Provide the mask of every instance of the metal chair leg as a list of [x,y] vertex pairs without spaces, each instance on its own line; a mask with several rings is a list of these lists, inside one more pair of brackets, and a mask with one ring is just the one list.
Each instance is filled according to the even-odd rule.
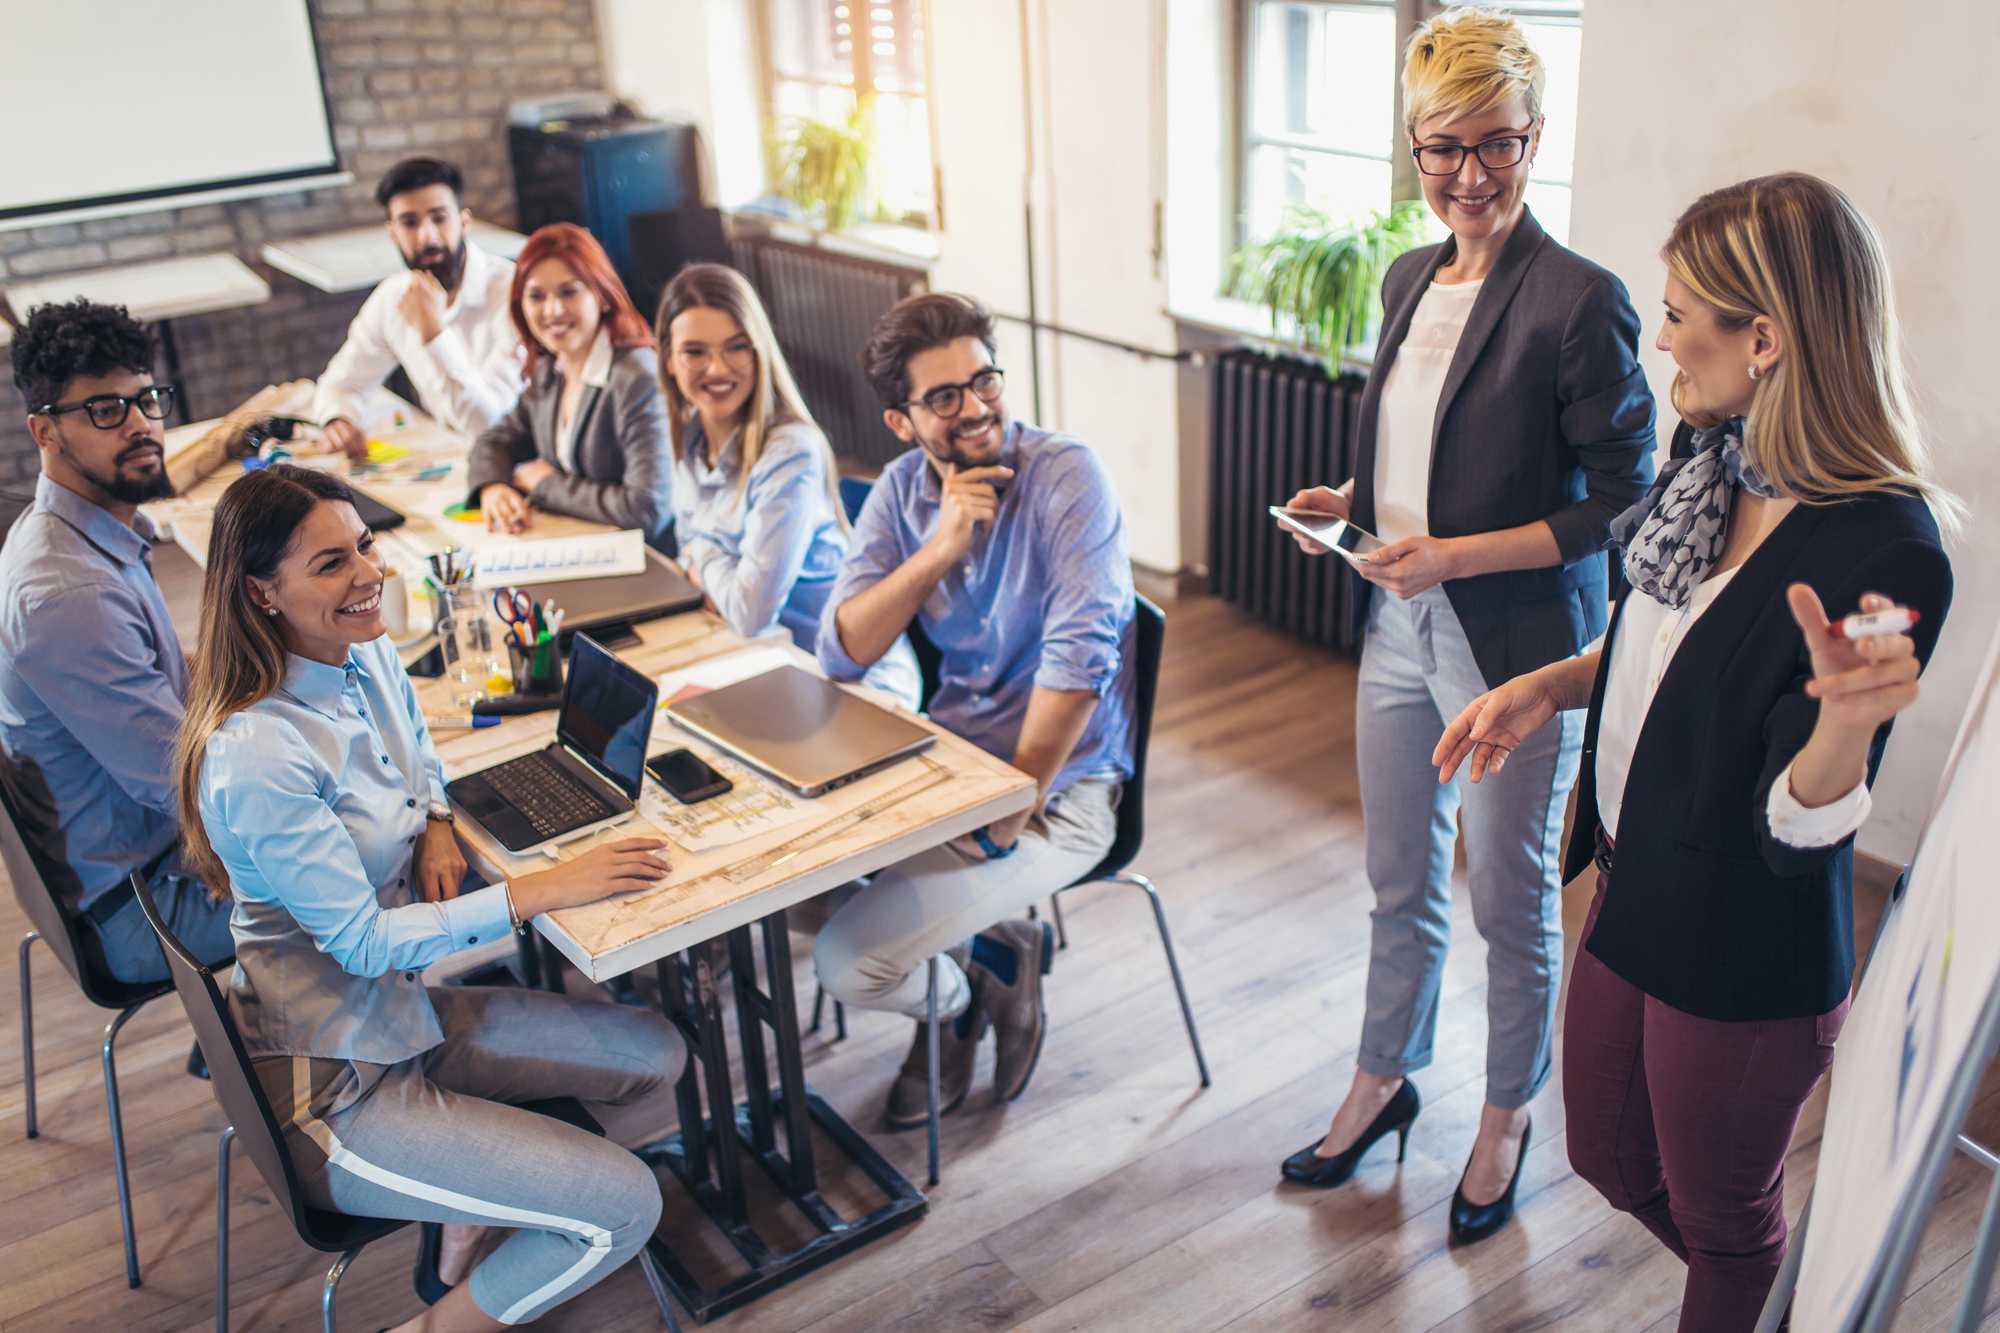
[[1067,949],[1067,939],[1065,923],[1060,906],[1059,896],[1060,890],[1051,894],[1050,903],[1051,913],[1055,927],[1059,949]]
[[106,1027],[102,1047],[102,1061],[119,1198],[129,1288],[137,1289],[142,1283],[137,1259],[132,1208],[120,1102],[117,1086],[114,1052],[114,1043],[121,1028],[144,1005],[142,1001],[121,1011]]
[[20,1004],[22,1027],[22,1051],[26,1112],[26,1137],[31,1140],[38,1138],[37,1109],[33,1040],[30,947],[40,937],[39,932],[30,931],[22,939],[18,952],[20,979]]
[[845,1018],[844,1003],[836,999],[834,1007],[836,1040],[845,1040],[848,1034]]
[[357,1246],[340,1255],[330,1268],[323,1284],[322,1307],[322,1321],[323,1333],[337,1333],[335,1310],[337,1288],[347,1266],[362,1252],[363,1246]]
[[940,1183],[940,1040],[938,1006],[939,962],[934,954],[927,962],[926,1032],[927,1052],[927,1091],[928,1185],[935,1187]]
[[1112,879],[1141,888],[1149,897],[1159,934],[1167,959],[1190,1041],[1200,1074],[1201,1087],[1213,1085],[1199,1039],[1194,1018],[1171,937],[1161,897],[1153,884],[1143,876],[1127,871],[1121,871]]
[[650,1248],[641,1248],[639,1256],[641,1268],[663,1320],[670,1333],[680,1333],[680,1326],[673,1310],[671,1299]]
[[817,985],[810,1023],[806,1030],[816,1034],[820,1027],[826,995],[823,986]]
[[236,1131],[232,1126],[225,1129],[219,1137],[217,1155],[216,1333],[229,1333],[229,1263],[230,1153]]

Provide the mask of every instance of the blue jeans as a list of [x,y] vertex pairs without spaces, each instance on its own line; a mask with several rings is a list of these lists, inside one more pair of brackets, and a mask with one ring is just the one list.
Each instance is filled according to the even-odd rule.
[[[229,923],[233,902],[228,896],[212,902],[204,882],[173,870],[162,870],[148,883],[148,891],[170,932],[200,960],[210,965],[234,956],[234,942]],[[104,961],[114,976],[128,984],[159,982],[170,978],[165,957],[140,904],[135,897],[100,925],[82,917],[83,933],[95,930]]]
[[1367,836],[1367,870],[1376,901],[1359,1068],[1377,1076],[1403,1075],[1430,1064],[1450,925],[1450,879],[1459,824],[1463,823],[1473,921],[1488,945],[1486,1100],[1499,1108],[1521,1107],[1534,1097],[1551,1074],[1553,1029],[1562,958],[1560,844],[1566,797],[1577,776],[1584,716],[1579,711],[1562,714],[1509,756],[1503,772],[1470,784],[1463,769],[1451,784],[1440,784],[1430,758],[1447,724],[1487,687],[1449,600],[1440,586],[1406,601],[1379,589],[1373,595],[1357,690],[1356,751]]

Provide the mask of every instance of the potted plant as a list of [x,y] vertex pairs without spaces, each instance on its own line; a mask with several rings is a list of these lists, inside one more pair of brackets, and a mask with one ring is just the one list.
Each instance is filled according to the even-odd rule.
[[1386,213],[1374,212],[1365,220],[1333,216],[1321,209],[1303,204],[1288,205],[1277,232],[1267,240],[1241,248],[1231,256],[1225,281],[1229,295],[1267,306],[1276,330],[1280,315],[1290,316],[1299,340],[1325,357],[1333,370],[1349,351],[1364,347],[1375,334],[1381,315],[1380,284],[1394,258],[1428,240],[1428,213],[1420,200],[1395,202]]
[[776,189],[830,231],[846,230],[858,220],[873,191],[876,130],[872,114],[872,97],[859,97],[843,125],[803,116],[785,117],[777,126]]

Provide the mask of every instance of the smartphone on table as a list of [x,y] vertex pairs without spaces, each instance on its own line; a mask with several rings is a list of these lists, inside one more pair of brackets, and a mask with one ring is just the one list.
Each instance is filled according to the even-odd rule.
[[1274,505],[1269,507],[1269,513],[1289,530],[1309,538],[1346,558],[1351,564],[1365,564],[1367,556],[1387,545],[1381,539],[1350,522],[1325,511],[1289,508]]
[[723,794],[731,790],[733,785],[730,780],[689,749],[683,747],[653,757],[646,762],[646,771],[682,804],[691,804]]

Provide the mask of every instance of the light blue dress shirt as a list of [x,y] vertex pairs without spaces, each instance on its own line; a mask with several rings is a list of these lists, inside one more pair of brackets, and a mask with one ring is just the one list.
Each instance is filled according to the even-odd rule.
[[[1100,701],[1050,792],[1054,796],[1082,777],[1122,780],[1133,773],[1135,596],[1120,506],[1108,475],[1090,448],[1073,438],[1014,422],[1002,446],[1001,465],[1014,469],[991,529],[975,535],[966,556],[940,580],[917,612],[922,628],[942,652],[941,681],[927,711],[934,721],[1004,760],[1014,753],[1033,687],[1096,691]],[[842,648],[835,618],[839,604],[877,583],[917,553],[936,532],[942,488],[922,449],[915,447],[886,465],[857,521],[853,542],[823,612],[818,642],[819,662],[835,680],[855,680],[863,673]]]
[[415,844],[426,828],[428,803],[444,800],[444,776],[409,679],[386,637],[353,648],[344,668],[290,656],[282,688],[228,718],[206,741],[199,813],[215,852],[228,871],[235,904],[231,920],[239,968],[233,995],[246,1046],[253,1056],[304,1055],[387,1064],[409,1058],[442,1041],[442,1031],[421,980],[421,970],[452,952],[507,934],[511,924],[503,886],[488,886],[436,904],[416,901],[410,877]]
[[172,771],[186,685],[185,659],[149,562],[155,528],[142,513],[133,528],[44,475],[37,480],[35,502],[17,519],[0,553],[0,774],[24,815],[28,833],[55,864],[67,862],[82,887],[73,905],[85,908],[173,842],[179,829]]
[[698,416],[688,423],[672,492],[680,559],[698,574],[702,588],[737,635],[754,638],[781,623],[803,651],[814,652],[820,616],[847,547],[830,490],[831,455],[817,429],[805,422],[788,422],[770,431],[746,482],[740,486],[741,431],[731,436],[714,467],[707,462],[707,441]]

